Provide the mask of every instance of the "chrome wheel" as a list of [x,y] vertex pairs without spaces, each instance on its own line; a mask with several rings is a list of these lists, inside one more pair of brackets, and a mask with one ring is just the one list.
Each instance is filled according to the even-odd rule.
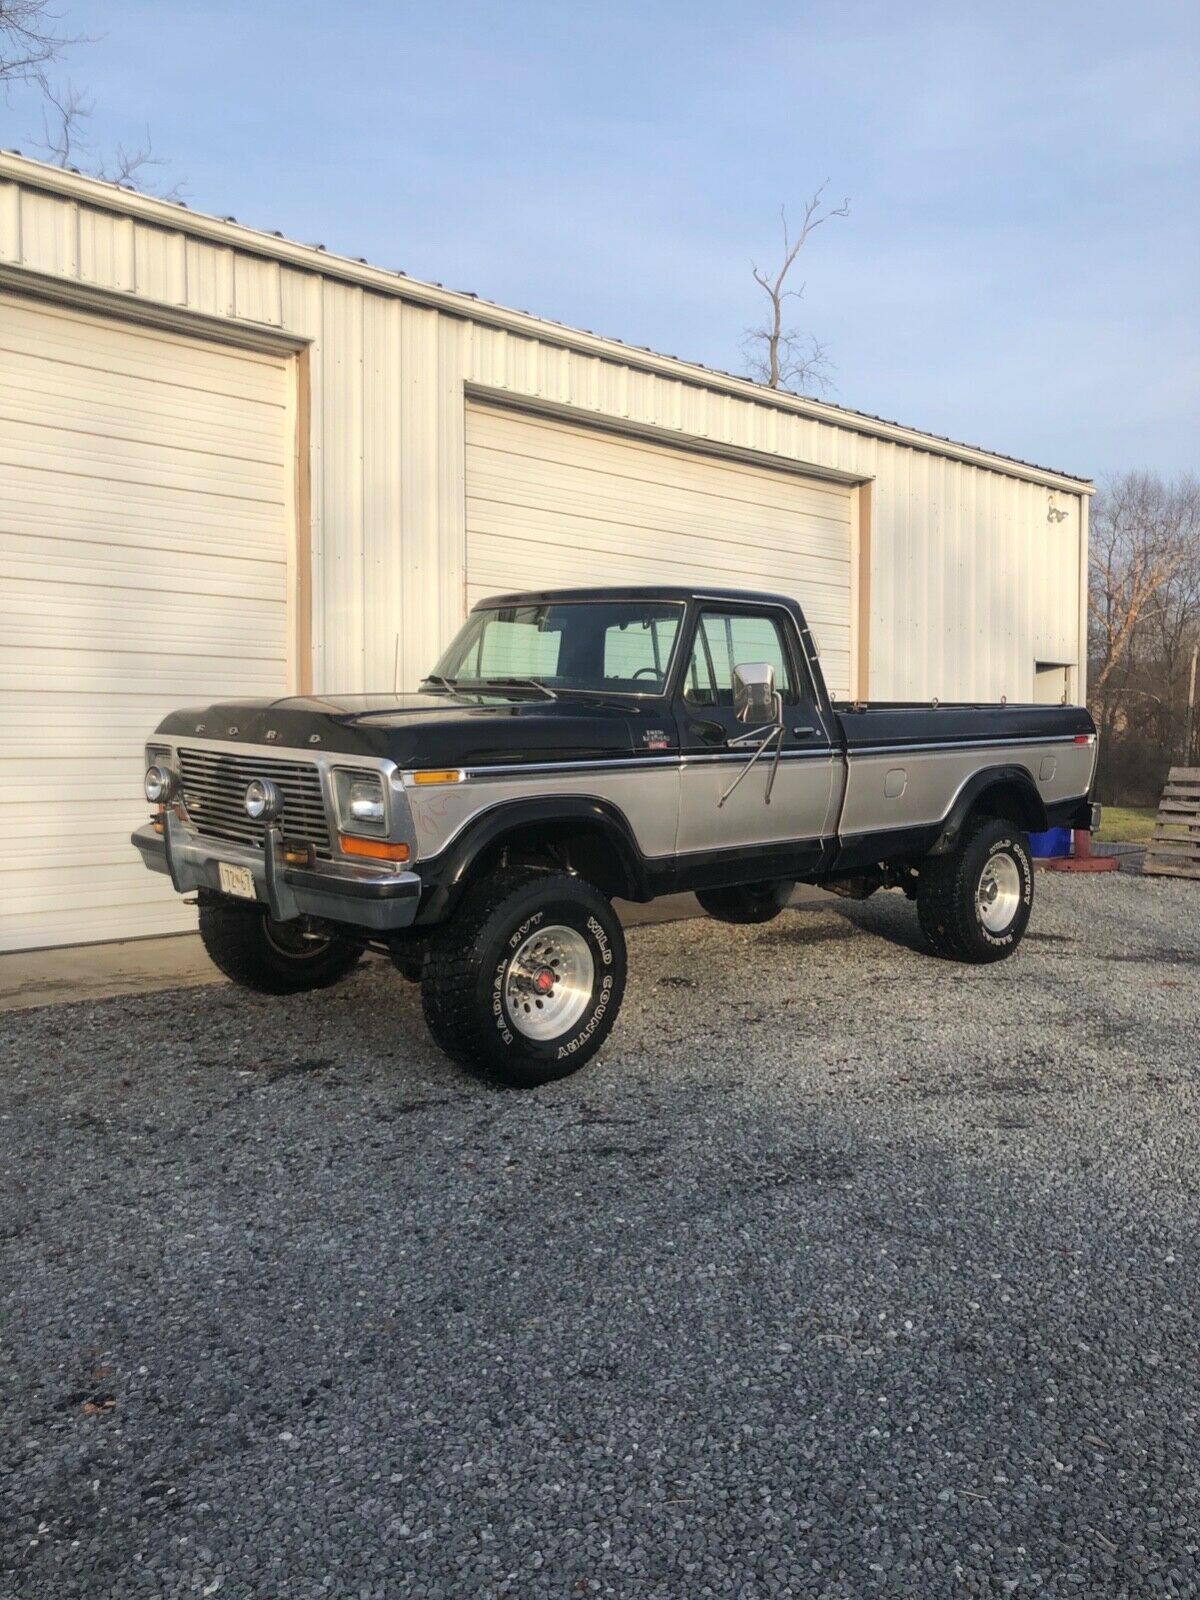
[[583,935],[570,927],[559,925],[543,928],[528,937],[510,959],[504,975],[504,1000],[509,1019],[517,1031],[530,1039],[544,1041],[566,1033],[582,1018],[592,998],[595,970],[591,949]]
[[1008,854],[998,852],[987,859],[976,893],[976,910],[983,927],[990,933],[996,935],[1004,933],[1013,922],[1020,904],[1021,890],[1021,877],[1017,862]]

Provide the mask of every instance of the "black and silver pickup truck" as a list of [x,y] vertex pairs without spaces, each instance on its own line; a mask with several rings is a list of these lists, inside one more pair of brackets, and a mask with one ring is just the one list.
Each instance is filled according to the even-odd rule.
[[421,983],[425,1016],[435,1040],[456,1060],[522,1087],[576,1071],[605,1041],[621,1006],[628,957],[613,898],[638,901],[693,890],[708,915],[733,923],[764,922],[779,913],[797,881],[861,898],[882,887],[904,891],[935,954],[984,963],[1010,955],[1026,930],[1035,886],[1027,832],[1057,825],[1091,829],[1099,812],[1088,800],[1097,755],[1095,726],[1085,709],[1063,705],[831,703],[808,624],[795,601],[766,594],[656,586],[511,594],[480,601],[417,693],[231,702],[171,713],[148,742],[145,790],[153,815],[132,837],[146,864],[198,899],[201,936],[214,963],[238,984],[280,994],[324,987],[349,973],[368,946],[388,953],[402,974]]

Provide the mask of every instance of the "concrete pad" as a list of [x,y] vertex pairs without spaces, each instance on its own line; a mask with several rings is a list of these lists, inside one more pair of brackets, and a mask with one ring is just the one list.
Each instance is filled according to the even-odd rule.
[[207,958],[197,933],[184,934],[0,954],[0,1012],[179,987],[190,987],[225,981]]
[[[0,958],[0,1012],[226,982],[206,956],[197,933],[166,936],[2,954]],[[703,915],[693,894],[667,895],[648,904],[615,902],[624,927],[633,927],[693,918]],[[829,899],[822,891],[801,886],[796,890],[792,905]]]

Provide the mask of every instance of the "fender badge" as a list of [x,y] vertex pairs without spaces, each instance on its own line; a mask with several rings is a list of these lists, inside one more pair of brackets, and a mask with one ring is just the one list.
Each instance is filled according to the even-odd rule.
[[239,732],[239,728],[235,725],[231,725],[227,731],[230,736],[237,736]]
[[265,737],[266,741],[275,741],[278,737],[277,731],[273,729],[268,729],[265,733]]
[[195,732],[198,734],[203,734],[206,730],[206,725],[202,722],[195,724]]
[[321,735],[315,733],[310,734],[308,742],[311,744],[319,744],[321,741]]

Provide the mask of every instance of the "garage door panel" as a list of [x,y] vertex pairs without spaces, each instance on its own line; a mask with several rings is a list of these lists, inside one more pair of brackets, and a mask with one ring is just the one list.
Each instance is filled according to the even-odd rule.
[[61,572],[64,588],[93,588],[108,584],[130,595],[144,591],[160,594],[206,595],[231,600],[265,601],[276,607],[287,568],[275,552],[261,559],[213,550],[178,550],[157,546],[133,547],[121,544],[50,539],[36,535],[6,534],[0,527],[0,586],[41,583],[51,567]]
[[[119,832],[128,819],[130,793],[140,796],[142,771],[140,765],[134,773],[128,775],[119,798],[93,800],[89,818],[104,837],[63,830],[57,820],[47,816],[44,805],[29,802],[19,805],[6,823],[7,836],[18,848],[20,859],[16,864],[19,870],[28,855],[43,852],[57,860],[76,859],[84,866],[95,851],[106,853],[108,859],[123,859],[129,843],[122,844]],[[143,813],[149,815],[149,807],[143,804]],[[31,869],[36,870],[36,863],[31,863]]]
[[[211,654],[215,644],[248,660],[264,657],[276,662],[286,654],[286,621],[275,600],[207,595],[201,592],[122,590],[117,587],[63,584],[56,597],[59,639],[77,650],[110,650],[123,653],[135,639],[140,650],[170,655]],[[54,642],[48,634],[45,612],[44,583],[17,579],[9,582],[1,610],[8,647],[39,650]],[[31,665],[36,672],[39,657],[30,655]]]
[[163,695],[157,686],[122,695],[119,699],[101,693],[55,692],[32,686],[29,676],[22,690],[15,690],[0,699],[0,749],[19,740],[27,755],[58,751],[63,743],[59,728],[68,728],[72,746],[83,737],[105,742],[113,733],[137,738],[139,751],[146,731],[172,707],[163,705]]
[[851,638],[851,501],[848,487],[805,478],[788,469],[700,454],[580,425],[471,403],[467,408],[467,601],[522,588],[621,583],[670,584],[761,589],[798,597],[821,643],[824,672],[834,693],[849,693]]
[[[99,436],[68,428],[55,430],[9,418],[0,420],[0,456],[14,468],[80,477],[90,482],[97,479],[126,484],[156,485],[166,480],[196,496],[217,491],[211,468],[211,454],[182,448],[166,442]],[[218,487],[222,496],[281,504],[284,496],[279,465],[225,456]]]
[[736,527],[753,534],[801,520],[805,528],[835,536],[849,526],[848,507],[839,508],[825,496],[815,506],[807,504],[807,497],[795,495],[795,485],[784,480],[775,503],[758,503],[721,494],[715,486],[703,493],[676,481],[647,482],[598,469],[582,472],[550,461],[533,473],[523,458],[510,458],[502,465],[471,452],[468,457],[468,478],[472,494],[482,499],[532,508],[554,508],[572,504],[575,499],[603,508],[611,521],[635,513],[644,524],[670,527],[684,520],[691,525],[714,529]]
[[145,872],[128,838],[148,812],[141,790],[144,741],[168,709],[238,696],[276,697],[288,691],[287,574],[293,459],[291,366],[280,361],[105,319],[0,299],[0,443],[0,950],[143,935],[194,927],[194,916],[163,879]]
[[243,546],[278,551],[279,502],[260,503],[223,492],[217,479],[201,497],[169,484],[138,484],[18,467],[8,462],[0,484],[0,530],[14,535],[30,531],[106,544],[112,540],[139,547],[162,549],[167,539],[170,547],[205,549],[215,545],[234,551]]
[[758,518],[720,514],[721,501],[709,501],[699,507],[691,500],[661,495],[657,504],[606,494],[599,506],[594,495],[585,495],[578,486],[565,483],[559,488],[539,494],[520,492],[507,499],[493,486],[472,491],[473,526],[484,518],[529,527],[539,522],[561,524],[565,516],[585,514],[611,537],[636,527],[643,532],[671,538],[690,536],[707,542],[722,541],[745,548],[804,550],[812,558],[844,559],[832,555],[839,547],[845,549],[849,526],[828,519],[806,518],[801,528],[796,526],[796,513],[782,508]]
[[631,526],[629,522],[600,520],[572,511],[525,512],[522,508],[469,499],[468,518],[472,537],[483,547],[498,543],[537,545],[564,538],[574,551],[580,548],[635,557],[644,552],[649,532],[668,534],[672,560],[711,567],[722,574],[724,583],[732,582],[730,574],[752,569],[760,573],[792,573],[797,554],[802,556],[812,580],[840,586],[845,580],[845,560],[830,553],[830,540],[820,543],[814,538],[798,539],[785,546],[729,537],[707,537],[691,528],[666,530]]
[[[775,469],[699,451],[690,451],[566,423],[473,407],[470,443],[479,472],[511,470],[507,464],[516,461],[545,463],[549,459],[569,469],[620,479],[651,492],[662,484],[664,454],[671,459],[670,480],[682,489],[770,509],[778,503],[780,478],[789,476],[788,501],[806,513],[848,520],[845,487],[802,477],[785,466]],[[520,475],[530,477],[527,466]]]
[[278,407],[237,397],[213,395],[111,373],[81,372],[80,392],[72,396],[70,418],[64,419],[61,373],[44,361],[9,353],[0,374],[0,422],[21,422],[53,430],[64,429],[110,439],[151,440],[185,449],[207,451],[215,447],[228,456],[282,465],[284,447]]
[[[130,937],[149,937],[189,931],[195,922],[181,922],[178,896],[171,891],[169,880],[162,879],[163,887],[152,887],[137,905],[103,906],[74,911],[56,910],[35,910],[18,915],[6,914],[0,907],[0,951],[105,941],[113,938],[112,926],[136,922],[136,932]],[[69,991],[70,985],[67,980],[62,987]]]
[[[285,403],[288,374],[286,359],[211,344],[158,329],[142,328],[118,319],[86,318],[72,311],[13,298],[5,300],[0,349],[29,356],[64,369],[62,382],[65,389],[76,382],[71,370],[105,375],[114,373],[151,380],[167,388],[181,388],[235,399],[250,398],[279,407]],[[86,335],[81,337],[80,329],[86,322]]]
[[[789,593],[795,586],[786,572],[764,571],[745,565],[730,567],[713,563],[683,562],[649,553],[623,560],[614,553],[572,547],[571,583],[604,585],[616,581],[634,584],[669,584],[682,582],[704,588],[734,587],[780,593]],[[522,548],[506,544],[502,550],[489,552],[487,558],[477,561],[472,572],[473,583],[493,594],[529,586],[527,573],[545,567],[543,548],[531,543]],[[805,584],[805,611],[812,626],[822,628],[823,635],[835,628],[848,629],[842,591],[815,584]],[[843,638],[848,648],[848,630]]]
[[72,689],[83,676],[108,695],[137,691],[147,680],[154,683],[169,704],[247,695],[258,696],[282,693],[283,662],[239,657],[235,660],[219,654],[176,655],[167,660],[133,650],[99,657],[98,653],[52,646],[39,650],[35,662],[27,648],[19,650],[0,644],[0,691],[20,691],[34,672],[38,683],[50,690]]

